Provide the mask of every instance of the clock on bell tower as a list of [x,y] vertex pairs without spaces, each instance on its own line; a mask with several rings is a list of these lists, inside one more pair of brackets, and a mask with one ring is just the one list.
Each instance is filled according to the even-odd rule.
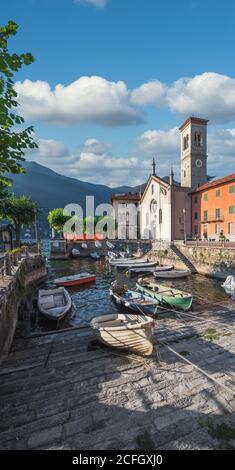
[[181,186],[193,188],[194,189],[206,183],[207,181],[207,126],[208,120],[194,117],[189,117],[180,128],[181,136]]

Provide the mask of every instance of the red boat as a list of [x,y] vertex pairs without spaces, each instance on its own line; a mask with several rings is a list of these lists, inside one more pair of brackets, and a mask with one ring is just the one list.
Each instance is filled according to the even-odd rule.
[[80,285],[96,281],[96,276],[95,274],[85,273],[87,272],[83,273],[67,276],[56,279],[53,281],[56,285],[63,286],[67,287],[72,286]]

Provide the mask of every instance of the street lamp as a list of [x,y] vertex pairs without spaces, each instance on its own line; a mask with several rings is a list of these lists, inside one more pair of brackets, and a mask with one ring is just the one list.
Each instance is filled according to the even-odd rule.
[[34,218],[35,232],[35,236],[36,244],[38,244],[38,235],[37,220],[37,211],[35,207],[34,212]]
[[184,222],[184,242],[186,246],[187,241],[186,226],[186,210],[187,209],[183,208]]

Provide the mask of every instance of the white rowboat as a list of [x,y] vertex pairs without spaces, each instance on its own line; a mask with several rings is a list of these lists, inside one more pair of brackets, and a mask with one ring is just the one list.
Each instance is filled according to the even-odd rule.
[[98,249],[102,248],[102,243],[100,241],[96,240],[95,243],[95,247]]
[[70,310],[72,306],[72,303],[70,295],[64,287],[58,287],[60,288],[51,289],[45,290],[47,289],[40,289],[38,293],[38,308],[40,312],[45,316],[50,319],[57,320],[57,321],[64,317]]
[[104,315],[93,319],[90,325],[94,332],[97,339],[104,344],[111,347],[123,350],[128,350],[146,356],[150,356],[153,351],[153,334],[152,330],[154,323],[152,319],[144,315],[126,314],[113,314],[111,315]]
[[192,274],[191,273],[189,270],[173,270],[171,271],[154,271],[154,276],[155,278],[164,279],[177,279],[186,277]]
[[113,250],[115,247],[111,242],[107,241],[106,242],[107,247],[111,250]]

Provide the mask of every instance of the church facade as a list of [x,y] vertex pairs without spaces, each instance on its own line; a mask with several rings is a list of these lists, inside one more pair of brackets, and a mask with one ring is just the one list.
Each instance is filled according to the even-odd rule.
[[176,184],[174,180],[174,175],[172,169],[168,183],[157,175],[155,161],[153,161],[153,169],[148,181],[140,202],[140,227],[141,238],[148,238],[154,240],[159,240],[169,242],[173,240],[179,240],[191,237],[191,213],[192,209],[191,198],[191,191],[197,188],[207,182],[207,120],[191,117],[184,122],[180,128],[181,140],[181,185]]
[[[135,205],[138,211],[138,238],[158,241],[170,242],[174,240],[184,240],[194,237],[204,239],[219,240],[222,234],[229,241],[235,241],[235,174],[230,175],[212,182],[208,182],[207,169],[207,130],[208,120],[190,116],[180,127],[181,150],[180,161],[180,184],[175,182],[172,168],[168,181],[157,175],[155,159],[153,160],[152,171],[142,194],[130,195],[125,195],[125,207],[132,203],[135,196]],[[117,209],[116,205],[120,200],[120,196],[114,196],[112,200],[113,207]],[[123,233],[127,234],[126,228]]]

